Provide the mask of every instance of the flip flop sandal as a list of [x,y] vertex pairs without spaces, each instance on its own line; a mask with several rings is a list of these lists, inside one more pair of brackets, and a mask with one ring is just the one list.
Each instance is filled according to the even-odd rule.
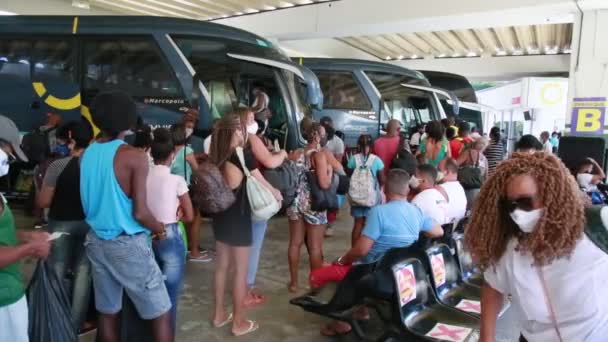
[[230,313],[226,320],[225,320],[218,324],[213,323],[213,326],[216,328],[220,328],[225,326],[233,321],[233,313]]
[[339,331],[332,326],[333,323],[328,323],[321,329],[320,333],[324,336],[331,337],[341,335],[345,335],[349,334],[352,330],[352,326],[347,330],[343,331]]
[[248,324],[249,322],[249,327],[247,330],[240,332],[237,333],[233,332],[233,335],[236,337],[243,336],[247,334],[251,333],[259,329],[259,324],[256,322],[252,320],[247,320]]

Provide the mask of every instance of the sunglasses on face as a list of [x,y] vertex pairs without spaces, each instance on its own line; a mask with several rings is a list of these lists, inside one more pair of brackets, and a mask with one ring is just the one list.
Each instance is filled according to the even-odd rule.
[[503,204],[504,208],[510,213],[516,209],[520,209],[524,211],[531,211],[535,209],[534,205],[535,197],[529,196],[520,197],[515,199],[504,199]]

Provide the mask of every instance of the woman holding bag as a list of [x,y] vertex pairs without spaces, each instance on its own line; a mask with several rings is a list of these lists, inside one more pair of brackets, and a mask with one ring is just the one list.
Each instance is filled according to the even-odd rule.
[[306,238],[311,270],[317,269],[323,265],[323,254],[322,250],[327,214],[326,210],[316,211],[312,209],[311,185],[307,177],[308,171],[314,171],[314,180],[320,189],[329,189],[332,185],[334,170],[343,172],[342,166],[338,163],[333,163],[334,158],[329,151],[322,148],[327,139],[324,127],[315,122],[307,126],[306,135],[308,143],[303,149],[294,151],[290,158],[296,162],[300,169],[298,194],[291,207],[286,210],[289,219],[290,241],[288,249],[288,255],[290,275],[289,291],[295,293],[298,289],[298,274],[300,250]]
[[[232,333],[236,336],[241,336],[257,330],[259,326],[256,322],[246,319],[244,313],[244,302],[247,292],[246,280],[248,268],[248,263],[252,242],[252,211],[247,192],[245,171],[237,153],[237,148],[243,148],[243,161],[251,176],[272,191],[278,201],[282,200],[279,193],[269,185],[257,169],[257,164],[248,144],[246,127],[241,123],[239,116],[234,114],[227,116],[220,121],[212,136],[209,160],[219,168],[227,184],[235,192],[236,202],[225,211],[213,216],[213,222],[212,226],[216,242],[216,268],[214,276],[214,291],[215,307],[213,325],[218,328],[232,323]],[[228,314],[224,308],[224,292],[228,273],[232,265],[234,272],[233,295],[233,313]]]
[[[258,124],[255,119],[253,111],[246,107],[237,109],[236,113],[239,117],[243,126],[247,128],[247,137],[253,156],[258,164],[262,168],[273,169],[278,167],[284,162],[287,157],[287,153],[283,150],[273,153],[269,152],[267,146],[257,134],[259,129]],[[265,303],[266,298],[255,290],[255,282],[263,243],[268,224],[268,220],[254,220],[252,224],[252,246],[250,254],[247,278],[248,293],[245,300],[245,306],[249,307]]]

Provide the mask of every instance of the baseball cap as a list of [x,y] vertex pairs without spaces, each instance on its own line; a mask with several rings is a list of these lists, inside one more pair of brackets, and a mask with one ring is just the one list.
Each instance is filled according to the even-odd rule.
[[0,139],[4,140],[9,143],[10,143],[15,153],[20,160],[26,162],[28,161],[28,159],[22,150],[20,144],[21,139],[19,131],[17,127],[13,121],[7,117],[0,115]]

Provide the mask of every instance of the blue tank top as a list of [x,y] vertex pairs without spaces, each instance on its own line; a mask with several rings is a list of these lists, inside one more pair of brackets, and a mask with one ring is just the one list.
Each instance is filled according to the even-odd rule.
[[114,170],[114,159],[119,147],[126,143],[120,139],[104,143],[94,143],[87,148],[82,156],[80,168],[80,181],[81,199],[87,222],[99,238],[106,240],[113,239],[124,233],[130,235],[149,231],[136,221],[133,214],[133,202],[123,191],[116,177]]

